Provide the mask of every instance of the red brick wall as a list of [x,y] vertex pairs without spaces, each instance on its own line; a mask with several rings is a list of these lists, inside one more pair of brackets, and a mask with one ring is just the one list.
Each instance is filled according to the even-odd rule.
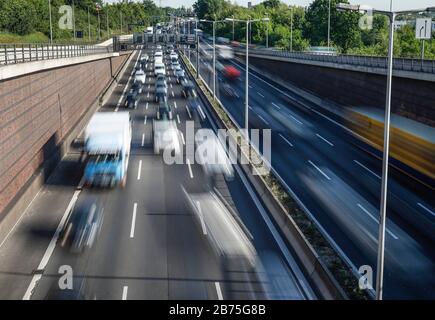
[[112,72],[115,73],[128,55],[121,56],[35,73],[0,82],[0,222],[5,208],[29,179],[42,164],[47,154],[44,155],[44,146],[51,138],[57,145],[69,133],[86,111],[96,100],[98,96],[111,79],[111,71],[110,64],[112,59]]

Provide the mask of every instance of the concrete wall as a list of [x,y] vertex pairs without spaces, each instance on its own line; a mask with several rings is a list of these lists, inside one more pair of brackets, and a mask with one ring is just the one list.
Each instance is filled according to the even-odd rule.
[[108,55],[98,60],[89,61],[89,57],[82,63],[40,71],[0,81],[0,223],[19,192],[41,166],[44,168],[44,179],[47,179],[55,165],[61,159],[60,145],[91,106],[95,104],[99,96],[128,56]]
[[[381,75],[312,65],[273,60],[258,57],[250,56],[250,64],[273,75],[275,80],[280,80],[288,82],[302,89],[343,106],[355,106],[374,107],[384,110],[386,86],[386,77]],[[392,112],[435,127],[435,82],[419,80],[402,77],[394,77],[392,91]]]

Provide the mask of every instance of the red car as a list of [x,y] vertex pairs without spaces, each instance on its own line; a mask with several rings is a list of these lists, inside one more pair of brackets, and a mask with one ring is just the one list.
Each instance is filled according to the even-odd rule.
[[224,71],[224,75],[227,79],[232,80],[236,79],[240,77],[240,71],[234,67],[232,66],[225,66]]

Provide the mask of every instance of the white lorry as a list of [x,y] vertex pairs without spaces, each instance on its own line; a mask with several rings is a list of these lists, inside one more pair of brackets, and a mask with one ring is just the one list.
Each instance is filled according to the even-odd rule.
[[126,182],[128,164],[132,134],[131,120],[129,112],[107,113],[109,112],[99,112],[92,117],[85,131],[85,146],[84,150],[87,157],[87,162],[84,174],[84,182],[86,186],[92,186],[113,187],[119,184],[124,187]]

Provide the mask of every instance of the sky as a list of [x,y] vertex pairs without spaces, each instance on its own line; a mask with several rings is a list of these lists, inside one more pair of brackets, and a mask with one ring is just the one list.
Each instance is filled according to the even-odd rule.
[[[396,10],[415,9],[419,9],[428,7],[435,6],[435,0],[393,0],[393,9]],[[384,10],[388,10],[390,6],[390,0],[350,0],[350,3],[355,4],[363,4],[371,6],[377,9]],[[191,6],[196,0],[161,0],[162,6],[179,7],[183,5],[187,7]],[[292,4],[302,6],[307,6],[314,0],[280,0],[288,4]],[[235,0],[240,5],[247,5],[248,0]],[[263,1],[261,0],[250,0],[254,5]],[[120,0],[107,0],[107,2],[117,2]],[[156,4],[159,5],[159,0],[155,0]],[[234,0],[230,1],[234,3]]]

